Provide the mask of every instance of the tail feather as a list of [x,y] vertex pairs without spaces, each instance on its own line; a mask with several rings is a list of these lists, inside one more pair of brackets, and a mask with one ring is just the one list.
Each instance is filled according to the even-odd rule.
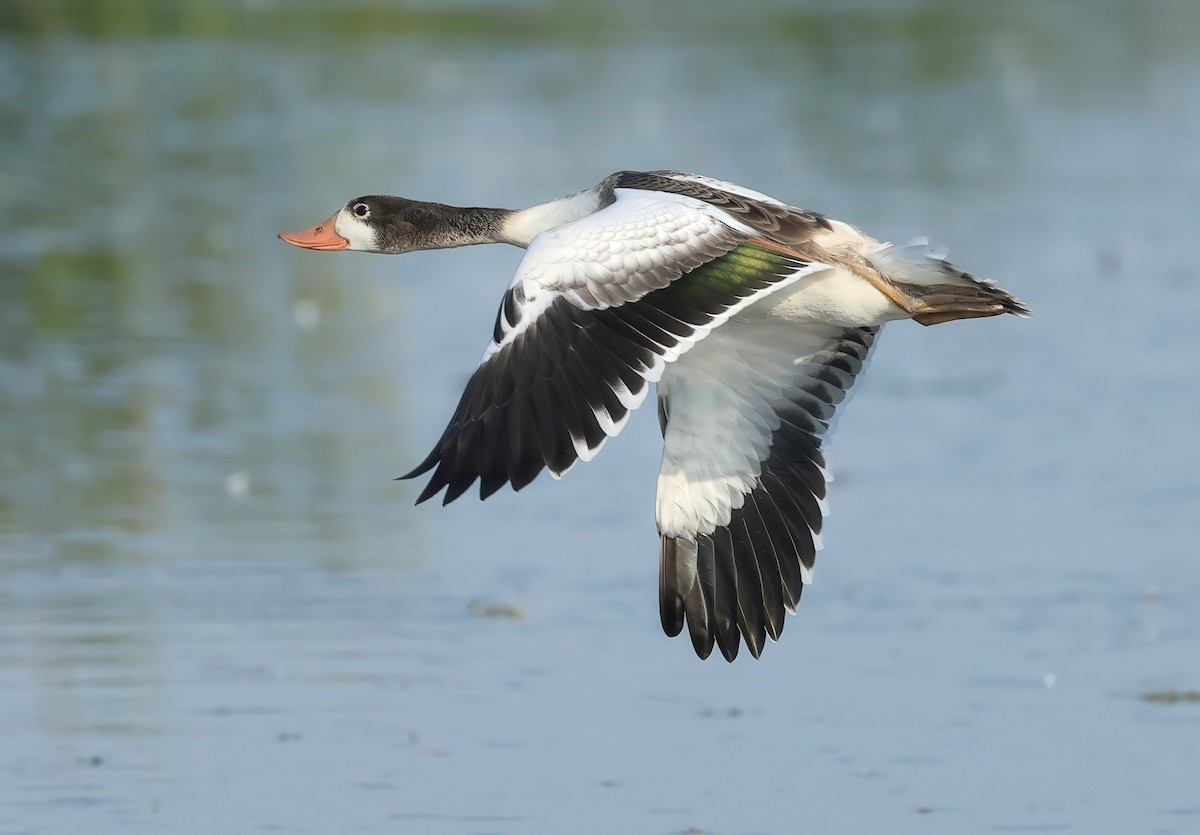
[[887,246],[870,255],[870,260],[892,285],[910,300],[913,318],[921,324],[931,325],[958,319],[985,317],[1007,313],[1026,318],[1032,313],[1021,300],[989,281],[977,278],[949,263],[944,254],[930,249],[926,240],[919,240],[903,247]]

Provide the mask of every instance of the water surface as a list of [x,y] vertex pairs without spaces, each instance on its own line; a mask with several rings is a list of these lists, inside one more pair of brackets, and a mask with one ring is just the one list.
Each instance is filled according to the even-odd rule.
[[[1145,692],[1195,689],[1200,581],[1194,558],[1200,448],[1194,441],[1197,280],[1191,229],[1200,211],[1200,12],[1191,4],[949,3],[554,3],[66,3],[0,11],[0,462],[0,832],[909,832],[1193,832],[1200,824],[1194,777],[1200,730],[1196,704],[1143,701]],[[519,251],[487,248],[386,257],[299,253],[273,237],[320,221],[351,196],[379,191],[460,204],[521,206],[587,187],[615,169],[658,167],[704,171],[846,219],[887,240],[929,235],[964,265],[1026,298],[1037,317],[889,328],[833,445],[833,508],[814,586],[762,660],[697,662],[685,640],[664,639],[656,619],[653,490],[660,443],[652,414],[640,414],[596,461],[514,495],[412,508],[418,485],[392,481],[428,452],[481,352]],[[479,617],[474,602],[513,608],[520,618]]]

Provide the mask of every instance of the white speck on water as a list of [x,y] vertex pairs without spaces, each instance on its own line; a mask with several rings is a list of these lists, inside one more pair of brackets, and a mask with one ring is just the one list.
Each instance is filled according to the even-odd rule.
[[310,299],[300,299],[293,304],[293,315],[296,325],[303,330],[309,330],[315,327],[320,323],[321,311],[319,304],[315,301]]
[[1042,677],[1042,683],[1045,689],[1052,689],[1056,686],[1057,680],[1057,675],[1051,672],[1047,672]]
[[244,498],[248,492],[250,481],[248,474],[244,471],[239,470],[228,474],[225,478],[225,488],[230,497],[236,500],[240,500]]

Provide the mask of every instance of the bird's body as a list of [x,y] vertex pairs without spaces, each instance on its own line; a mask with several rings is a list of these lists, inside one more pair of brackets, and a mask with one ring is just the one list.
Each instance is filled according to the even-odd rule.
[[498,311],[492,339],[448,426],[428,457],[406,477],[433,472],[418,502],[445,490],[444,502],[452,501],[478,480],[483,498],[506,484],[520,490],[544,468],[558,478],[578,460],[589,460],[622,426],[655,382],[664,447],[655,505],[660,541],[660,611],[665,632],[675,636],[686,623],[697,654],[706,658],[715,644],[732,661],[743,638],[754,656],[782,631],[785,611],[794,609],[811,575],[825,508],[827,473],[822,449],[838,407],[862,372],[879,328],[888,321],[912,317],[925,324],[1027,311],[1014,296],[958,270],[923,247],[898,248],[875,241],[850,226],[729,183],[680,172],[618,172],[592,188],[527,210],[465,209],[388,197],[359,197],[323,225],[283,239],[306,248],[397,252],[492,242],[512,243],[527,249]]

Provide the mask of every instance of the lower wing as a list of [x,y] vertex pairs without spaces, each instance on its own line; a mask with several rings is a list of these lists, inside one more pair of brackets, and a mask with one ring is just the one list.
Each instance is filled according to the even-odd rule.
[[664,630],[674,637],[686,623],[697,655],[708,657],[715,643],[729,661],[736,656],[742,637],[756,658],[768,637],[778,640],[787,610],[795,610],[804,585],[810,582],[825,506],[826,472],[822,446],[840,406],[867,362],[878,328],[759,321],[730,321],[666,369],[659,384],[660,416],[663,420],[664,456],[659,477],[656,513],[661,536],[660,609]]

